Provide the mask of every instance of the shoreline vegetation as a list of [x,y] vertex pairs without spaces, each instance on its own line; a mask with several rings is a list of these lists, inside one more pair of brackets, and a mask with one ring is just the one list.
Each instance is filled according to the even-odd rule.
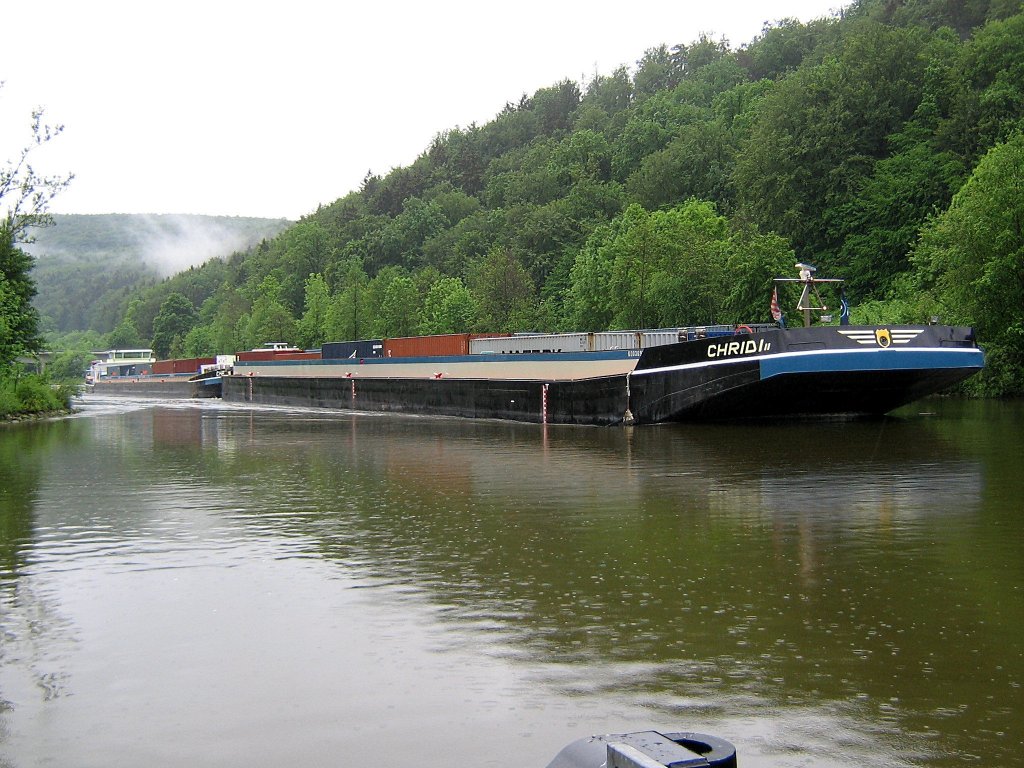
[[23,374],[17,377],[11,376],[0,379],[0,421],[11,422],[49,418],[73,413],[72,400],[79,392],[79,387],[76,383],[51,381],[45,374]]

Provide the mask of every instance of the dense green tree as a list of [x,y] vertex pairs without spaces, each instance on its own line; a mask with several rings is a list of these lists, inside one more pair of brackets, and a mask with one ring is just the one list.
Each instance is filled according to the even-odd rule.
[[646,50],[641,59],[637,63],[637,68],[634,78],[634,92],[638,100],[642,101],[648,97],[657,93],[670,90],[676,86],[681,78],[680,62],[672,57],[667,46],[663,44]]
[[766,230],[774,230],[792,239],[801,258],[815,257],[830,267],[841,244],[841,232],[837,224],[851,195],[873,171],[875,162],[887,155],[888,137],[914,113],[919,97],[916,84],[921,78],[922,33],[918,30],[889,29],[872,22],[862,22],[853,28],[838,51],[820,64],[798,70],[757,103],[755,125],[737,157],[733,182],[746,216]]
[[383,337],[405,337],[415,335],[418,331],[421,323],[420,310],[420,297],[415,283],[412,278],[403,275],[389,281],[382,294],[378,319],[379,335]]
[[690,200],[678,206],[650,213],[635,203],[609,226],[599,227],[578,254],[569,279],[570,316],[583,328],[638,328],[750,320],[749,310],[761,314],[755,295],[759,293],[762,305],[766,307],[772,279],[783,261],[791,262],[791,253],[778,236],[733,235],[726,218],[718,214],[710,202]]
[[782,19],[777,22],[765,24],[761,34],[739,52],[738,60],[748,71],[752,80],[771,79],[780,79],[793,72],[803,64],[806,58],[812,54],[826,37],[836,32],[837,22],[833,19],[821,19],[805,24],[795,19]]
[[439,280],[432,285],[425,297],[420,332],[427,334],[463,333],[472,330],[477,310],[473,295],[458,277],[446,277]]
[[482,179],[486,164],[486,160],[483,148],[482,133],[474,124],[464,131],[456,128],[435,136],[427,155],[437,170],[438,175],[446,179],[453,187],[461,189],[468,196],[477,196],[482,188]]
[[9,364],[20,356],[29,354],[38,350],[41,342],[38,329],[40,317],[31,303],[35,290],[30,274],[32,263],[31,257],[15,244],[13,235],[8,224],[2,223],[0,227],[0,366]]
[[[628,109],[632,103],[633,87],[628,70],[625,66],[620,66],[611,75],[605,76],[597,74],[588,83],[581,101],[581,107],[594,107],[598,109],[604,118],[601,122],[606,125],[612,117],[621,113]],[[577,127],[598,129],[599,125],[581,126],[577,115]]]
[[536,293],[534,284],[520,260],[510,249],[497,247],[470,268],[469,285],[478,308],[481,326],[491,331],[506,332],[528,329],[533,325],[533,315],[530,310]]
[[609,327],[615,314],[608,287],[611,283],[614,263],[614,256],[609,245],[615,237],[622,222],[617,219],[614,223],[597,227],[576,256],[570,274],[567,295],[567,314],[572,327],[584,330],[601,330]]
[[489,164],[484,180],[485,186],[482,197],[487,205],[494,208],[525,204],[541,205],[558,198],[566,192],[565,181],[559,178],[558,170],[551,162],[551,157],[557,144],[552,138],[535,141],[527,147],[509,152]]
[[[438,219],[435,212],[431,212],[432,224],[442,223],[447,229],[480,210],[481,206],[478,199],[457,188],[453,187],[450,183],[442,183],[429,189],[425,194],[425,202],[434,204],[443,217]],[[428,231],[434,227],[421,227],[419,231],[423,241],[432,235]]]
[[80,382],[84,379],[85,374],[88,369],[93,356],[89,351],[78,350],[61,352],[46,366],[46,372],[53,381]]
[[972,157],[979,157],[996,142],[1004,140],[1014,131],[1019,129],[1024,111],[1024,11],[1003,21],[994,21],[978,31],[974,38],[965,44],[962,60],[963,72],[967,87],[961,91],[956,108],[961,129],[973,144]]
[[153,322],[153,347],[155,355],[160,358],[165,358],[172,355],[172,349],[177,348],[184,349],[184,340],[189,331],[195,326],[198,319],[196,309],[190,300],[182,294],[176,292],[170,294],[163,302],[158,313]]
[[297,329],[298,335],[298,344],[304,348],[312,348],[319,347],[326,339],[325,334],[330,303],[330,293],[326,280],[318,273],[309,275],[306,281],[305,290],[304,312],[298,323]]
[[701,122],[686,130],[661,150],[647,155],[627,181],[626,190],[628,197],[649,209],[675,204],[692,197],[714,201],[719,204],[726,204],[730,199],[729,181],[734,161],[735,148],[722,122]]
[[630,111],[621,134],[612,148],[611,169],[614,178],[623,182],[639,166],[645,157],[664,148],[687,127],[694,125],[707,118],[708,112],[695,105],[678,100],[674,91],[665,91],[653,94]]
[[332,261],[333,249],[324,226],[317,221],[309,219],[298,223],[281,235],[280,245],[284,250],[281,260],[287,274],[282,283],[282,303],[294,313],[302,310],[305,294],[305,282],[310,274],[323,274]]
[[462,275],[466,265],[488,251],[497,236],[498,217],[483,211],[479,211],[463,219],[453,227],[438,233],[424,242],[423,253],[426,264],[448,275]]
[[572,125],[572,117],[580,102],[581,96],[578,84],[571,80],[563,80],[555,86],[539,89],[529,101],[529,108],[536,114],[538,128],[544,135],[556,135],[568,131]]
[[272,342],[296,343],[297,333],[295,319],[281,301],[282,287],[279,281],[272,276],[267,276],[260,284],[250,312],[247,318],[243,317],[245,321],[243,338],[245,347],[255,347]]
[[331,300],[325,320],[325,340],[341,341],[346,340],[356,340],[369,338],[373,332],[370,305],[369,278],[356,260],[350,260],[347,265],[342,284]]
[[896,2],[889,0],[882,2],[877,1],[864,3],[872,17],[887,24],[901,26],[920,26],[930,29],[937,29],[943,27],[951,27],[962,37],[967,37],[974,28],[985,22],[987,18],[999,18],[999,3],[990,3],[990,0],[903,0]]
[[218,354],[218,350],[215,333],[213,327],[209,325],[196,325],[187,332],[182,343],[184,357],[190,358],[214,356]]
[[1024,134],[1018,132],[1008,141],[995,147],[987,153],[946,211],[935,217],[923,231],[913,255],[921,284],[938,298],[944,321],[974,325],[981,339],[987,342],[988,367],[981,381],[994,393],[1024,393],[1024,322],[1019,311],[1024,304]]
[[239,335],[239,329],[245,325],[239,323],[243,317],[247,317],[251,304],[248,298],[226,283],[221,285],[202,307],[201,313],[209,318],[207,324],[210,330],[214,354],[232,354],[247,347],[247,340]]
[[48,339],[48,347],[51,351],[58,352],[71,351],[92,353],[106,349],[104,335],[93,331],[72,331],[67,333],[56,335]]
[[787,240],[773,233],[761,234],[749,229],[742,229],[729,236],[724,274],[728,276],[724,303],[718,316],[719,321],[729,323],[772,322],[770,303],[775,278],[791,275],[795,256]]
[[670,326],[716,322],[723,306],[728,277],[724,271],[725,245],[728,235],[728,221],[717,214],[710,203],[691,199],[681,206],[648,214],[637,206],[632,208],[630,226],[621,232],[617,249],[612,288],[617,300],[617,312],[613,323],[622,328]]
[[144,347],[148,345],[139,332],[132,321],[129,315],[126,315],[118,325],[106,337],[105,341],[107,349],[135,349]]

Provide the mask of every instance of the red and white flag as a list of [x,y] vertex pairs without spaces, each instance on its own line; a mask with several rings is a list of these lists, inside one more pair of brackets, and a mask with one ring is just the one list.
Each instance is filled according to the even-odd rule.
[[778,300],[777,287],[774,287],[770,306],[772,318],[776,321],[781,320],[783,315]]

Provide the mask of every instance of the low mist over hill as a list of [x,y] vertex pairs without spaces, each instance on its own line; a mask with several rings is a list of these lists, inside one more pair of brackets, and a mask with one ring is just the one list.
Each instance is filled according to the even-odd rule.
[[55,215],[55,226],[35,231],[36,241],[25,248],[38,259],[33,274],[38,291],[34,304],[42,316],[46,329],[61,332],[91,328],[103,332],[111,330],[124,309],[125,297],[146,285],[216,258],[223,258],[249,249],[265,239],[272,238],[292,223],[284,219],[162,214],[158,215],[110,214],[106,215]]

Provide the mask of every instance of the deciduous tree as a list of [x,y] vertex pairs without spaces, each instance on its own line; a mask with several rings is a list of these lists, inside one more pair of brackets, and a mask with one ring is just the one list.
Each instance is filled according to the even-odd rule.
[[47,176],[39,174],[29,162],[32,152],[62,133],[63,127],[44,124],[42,109],[32,112],[31,139],[15,158],[0,166],[0,366],[9,364],[19,356],[39,350],[39,315],[30,303],[36,292],[30,273],[34,261],[18,244],[31,242],[31,229],[52,223],[47,209],[52,200],[68,186],[73,176]]
[[196,325],[197,319],[196,309],[190,300],[182,294],[176,292],[169,295],[161,305],[160,310],[153,322],[153,347],[156,357],[169,357],[174,347],[179,347],[183,352],[185,338],[189,331]]

